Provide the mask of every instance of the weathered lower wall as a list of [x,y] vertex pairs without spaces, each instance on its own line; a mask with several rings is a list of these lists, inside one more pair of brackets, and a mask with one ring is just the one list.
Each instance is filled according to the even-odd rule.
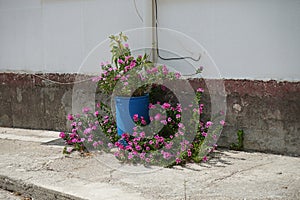
[[290,154],[293,155],[300,155],[300,82],[295,83],[295,82],[258,81],[242,80],[226,80],[225,85],[227,93],[227,115],[226,117],[227,125],[224,131],[224,134],[220,141],[220,144],[227,145],[237,138],[236,133],[238,129],[244,130],[245,136],[244,145],[245,149],[249,149],[269,152]]
[[[245,138],[244,145],[245,149],[294,155],[300,155],[300,82],[253,81],[249,80],[224,80],[227,96],[227,105],[226,126],[219,141],[219,145],[228,147],[231,143],[236,142],[237,138],[236,134],[237,130],[242,129],[245,133]],[[0,126],[56,130],[67,130],[67,124],[66,115],[72,111],[72,94],[73,86],[72,82],[79,78],[74,74],[39,74],[38,76],[30,74],[0,73]],[[191,84],[194,88],[205,85],[202,80],[192,80]],[[58,82],[62,84],[47,81],[39,76]]]
[[[16,127],[38,129],[44,129],[57,130],[66,129],[66,115],[71,109],[72,97],[71,99],[72,89],[72,84],[55,84],[44,80],[36,76],[28,74],[1,73],[0,76],[0,126]],[[74,76],[70,75],[64,75],[52,74],[47,76],[47,78],[61,82],[71,82],[74,80]]]

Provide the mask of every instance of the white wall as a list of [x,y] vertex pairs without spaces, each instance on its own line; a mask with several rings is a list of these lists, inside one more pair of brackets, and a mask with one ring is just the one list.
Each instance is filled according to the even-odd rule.
[[230,78],[281,79],[290,80],[300,80],[300,0],[184,0],[159,0],[159,25],[184,32],[203,44],[217,64],[221,72],[222,76]]
[[[266,79],[289,80],[300,80],[300,0],[158,0],[159,26],[176,30],[182,32],[195,39],[205,47],[219,67],[222,77],[232,78]],[[0,71],[15,70],[50,72],[77,72],[78,68],[85,57],[92,48],[111,34],[130,29],[143,27],[143,23],[138,17],[134,8],[133,0],[0,0]],[[143,16],[143,0],[136,0],[139,11]],[[187,49],[186,55],[191,54],[188,47],[176,46],[171,48]],[[167,42],[161,40],[162,44]]]
[[77,72],[78,68],[85,57],[92,48],[100,42],[106,39],[110,35],[125,30],[142,26],[140,19],[138,19],[131,0],[0,0],[0,69],[5,70],[20,70],[31,71],[54,72]]

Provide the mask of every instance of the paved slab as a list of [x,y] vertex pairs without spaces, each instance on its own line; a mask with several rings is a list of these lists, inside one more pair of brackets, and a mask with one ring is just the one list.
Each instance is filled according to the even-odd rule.
[[[0,135],[6,130],[5,139],[0,139],[0,187],[24,193],[29,194],[35,199],[123,199],[224,199],[300,199],[300,158],[268,154],[230,151],[223,150],[216,153],[209,162],[200,164],[189,164],[185,167],[175,167],[171,169],[156,167],[149,168],[142,166],[121,165],[114,157],[109,154],[95,152],[91,155],[83,157],[75,153],[68,157],[61,154],[63,146],[42,145],[41,141],[36,140],[28,141],[29,136],[35,138],[34,132],[20,129],[9,129],[0,128]],[[58,132],[38,131],[37,137],[53,137]]]
[[22,197],[20,196],[18,196],[14,194],[11,192],[1,189],[0,190],[0,199],[3,200],[22,200]]

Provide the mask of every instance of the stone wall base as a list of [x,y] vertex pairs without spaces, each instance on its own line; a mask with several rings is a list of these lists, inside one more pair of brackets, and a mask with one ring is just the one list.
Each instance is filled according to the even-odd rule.
[[[226,126],[218,143],[221,146],[229,147],[231,143],[237,142],[237,130],[243,130],[245,134],[244,147],[247,150],[251,150],[284,154],[291,155],[300,155],[300,82],[287,82],[248,80],[230,80],[223,80],[227,95],[227,103]],[[71,82],[84,80],[91,77],[82,75],[72,74],[30,74],[8,73],[0,73],[0,126],[36,129],[42,129],[55,130],[59,131],[68,129],[66,115],[72,112],[72,99],[74,84]],[[194,79],[189,81],[194,88],[201,87],[205,87],[204,80]]]

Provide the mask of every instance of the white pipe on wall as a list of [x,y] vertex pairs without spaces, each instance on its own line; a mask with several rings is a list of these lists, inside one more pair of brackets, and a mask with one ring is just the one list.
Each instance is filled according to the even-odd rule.
[[[154,63],[156,60],[156,55],[155,46],[156,48],[155,41],[155,15],[154,0],[144,0],[144,8],[143,21],[144,27],[149,28],[145,32],[144,38],[145,48],[152,48],[151,53],[151,58]],[[149,53],[149,51],[145,50]]]

